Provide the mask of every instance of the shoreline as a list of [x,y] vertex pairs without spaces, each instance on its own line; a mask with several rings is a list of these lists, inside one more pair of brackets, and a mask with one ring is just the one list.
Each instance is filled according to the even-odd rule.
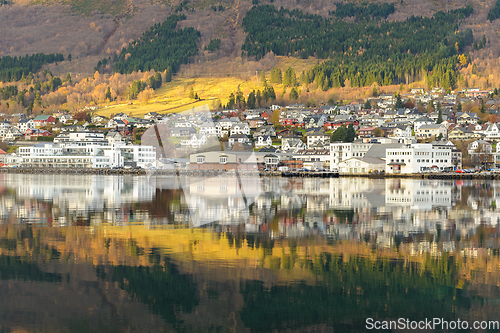
[[[239,174],[243,176],[260,176],[271,177],[294,178],[330,178],[349,177],[378,179],[387,178],[437,179],[445,179],[466,180],[473,179],[500,180],[500,173],[472,173],[468,174],[458,173],[428,173],[406,174],[387,174],[383,173],[371,174],[340,174],[327,171],[323,172],[307,171],[286,172],[276,171],[240,171]],[[155,170],[149,173],[146,169],[100,169],[78,168],[5,168],[0,168],[0,173],[39,174],[74,174],[97,175],[169,175],[192,176],[218,176],[223,174],[236,175],[234,170],[225,171],[219,170]]]

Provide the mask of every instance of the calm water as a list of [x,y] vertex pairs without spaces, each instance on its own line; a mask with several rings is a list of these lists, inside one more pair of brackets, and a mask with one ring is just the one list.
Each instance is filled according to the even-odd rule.
[[366,318],[377,320],[421,320],[439,318],[450,321],[500,320],[500,206],[500,182],[349,178],[331,179],[279,179],[232,176],[202,179],[152,176],[97,176],[0,174],[0,332],[348,332],[366,331]]

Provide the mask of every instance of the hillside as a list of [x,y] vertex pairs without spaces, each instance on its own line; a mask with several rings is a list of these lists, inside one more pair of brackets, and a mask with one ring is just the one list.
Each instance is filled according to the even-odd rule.
[[[339,10],[339,1],[331,2],[320,0],[275,0],[271,1],[251,0],[218,1],[212,0],[191,1],[139,0],[111,0],[95,1],[73,0],[12,0],[0,6],[0,56],[22,56],[35,53],[62,54],[65,60],[43,65],[55,76],[63,77],[70,73],[74,83],[93,75],[99,61],[109,59],[110,63],[101,67],[101,74],[113,74],[112,59],[120,55],[125,59],[121,52],[134,43],[151,27],[164,21],[173,14],[186,16],[177,23],[177,30],[191,27],[198,31],[197,54],[188,58],[188,64],[181,64],[173,78],[235,77],[258,84],[257,74],[263,69],[269,79],[269,70],[276,65],[284,71],[290,65],[298,75],[321,63],[329,54],[316,54],[314,50],[278,57],[272,52],[266,52],[254,57],[255,51],[249,52],[248,35],[243,21],[254,5],[273,5],[276,9],[299,10],[305,14],[330,19],[334,11]],[[500,18],[491,22],[486,19],[489,11],[495,4],[495,0],[427,1],[370,1],[381,6],[383,3],[393,6],[393,10],[380,17],[377,25],[405,20],[413,15],[431,17],[438,11],[451,11],[470,5],[473,9],[472,14],[460,19],[455,35],[471,29],[473,33],[475,44],[465,44],[458,51],[471,57],[453,79],[457,87],[469,85],[483,88],[500,86],[500,67],[496,61],[500,55],[500,44],[498,40]],[[350,85],[369,85],[375,80],[380,85],[398,84],[403,76],[394,80],[378,79],[355,81],[344,73],[339,85],[332,82],[333,75],[340,76],[326,66],[325,73],[330,76],[330,82],[302,88],[301,100],[317,97],[310,89],[328,90],[325,97],[334,95],[341,98],[351,94]],[[407,74],[405,83],[430,84],[423,76],[414,72],[410,81]],[[215,96],[202,95],[203,99],[225,99],[232,91],[228,90]],[[216,39],[220,40],[219,48],[206,49]],[[45,105],[57,105],[58,97],[45,101]],[[318,83],[321,74],[316,71],[310,79]],[[347,26],[360,18],[344,17]],[[430,79],[435,84],[442,84],[443,77]],[[103,82],[97,94],[104,96],[105,87]],[[443,75],[451,64],[441,63]],[[361,8],[362,1],[346,1],[345,4],[353,3]],[[362,89],[356,93],[364,97],[369,92]],[[485,44],[475,48],[483,36]],[[357,54],[370,50],[361,47]],[[130,84],[133,78],[124,80],[125,84]],[[453,29],[450,34],[447,38],[453,37]],[[381,78],[388,73],[379,73]],[[286,97],[287,91],[280,96]],[[242,53],[242,45],[246,51]],[[337,66],[334,61],[331,66]],[[350,43],[358,42],[353,39]]]
[[[56,68],[63,72],[93,73],[93,69],[98,60],[118,52],[132,40],[138,37],[152,25],[162,22],[183,4],[179,1],[109,0],[93,2],[78,0],[52,1],[54,0],[38,1],[14,0],[0,7],[0,28],[2,32],[0,39],[0,56],[9,55],[23,55],[36,52],[71,54],[73,59],[70,63],[62,63]],[[242,28],[242,21],[248,11],[252,6],[252,1],[225,1],[204,0],[200,1],[187,1],[181,12],[188,17],[185,21],[181,22],[180,27],[193,27],[201,32],[199,46],[200,54],[193,60],[197,63],[228,57],[232,61],[241,55],[241,46],[244,42],[245,34]],[[474,13],[465,23],[462,29],[471,27],[475,35],[481,37],[484,33],[489,42],[485,49],[474,53],[473,58],[498,58],[500,49],[496,42],[497,30],[500,23],[496,21],[490,23],[486,21],[488,9],[493,6],[494,1],[460,1],[421,1],[395,2],[395,12],[388,16],[387,20],[402,20],[414,14],[431,16],[436,10],[451,10],[470,4],[474,7]],[[294,1],[284,0],[272,3],[278,8],[299,9],[307,13],[328,16],[329,11],[335,10],[335,2],[317,1]],[[220,38],[222,43],[219,51],[212,53],[203,49],[213,38]],[[225,72],[221,67],[217,71]],[[211,7],[218,8],[215,12]]]

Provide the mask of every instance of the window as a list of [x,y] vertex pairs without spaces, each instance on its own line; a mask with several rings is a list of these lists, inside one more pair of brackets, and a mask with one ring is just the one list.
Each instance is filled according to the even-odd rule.
[[222,156],[219,157],[219,163],[222,164],[226,164],[227,162],[227,156],[222,155]]
[[205,160],[205,156],[197,156],[197,163],[199,164],[203,164]]

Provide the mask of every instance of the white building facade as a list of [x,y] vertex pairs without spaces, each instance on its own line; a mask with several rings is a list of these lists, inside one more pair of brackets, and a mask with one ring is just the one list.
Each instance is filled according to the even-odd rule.
[[397,174],[401,173],[406,174],[416,173],[424,171],[428,169],[436,169],[440,171],[453,168],[452,159],[452,149],[439,149],[433,148],[432,144],[412,144],[406,147],[391,149],[387,149],[386,156],[386,173]]
[[135,166],[145,168],[156,160],[156,148],[152,146],[128,145],[123,144],[119,145],[88,145],[84,146],[73,143],[56,144],[52,143],[41,143],[36,145],[28,147],[20,147],[18,153],[17,165],[23,167],[42,167],[65,168],[104,168],[130,166]]

